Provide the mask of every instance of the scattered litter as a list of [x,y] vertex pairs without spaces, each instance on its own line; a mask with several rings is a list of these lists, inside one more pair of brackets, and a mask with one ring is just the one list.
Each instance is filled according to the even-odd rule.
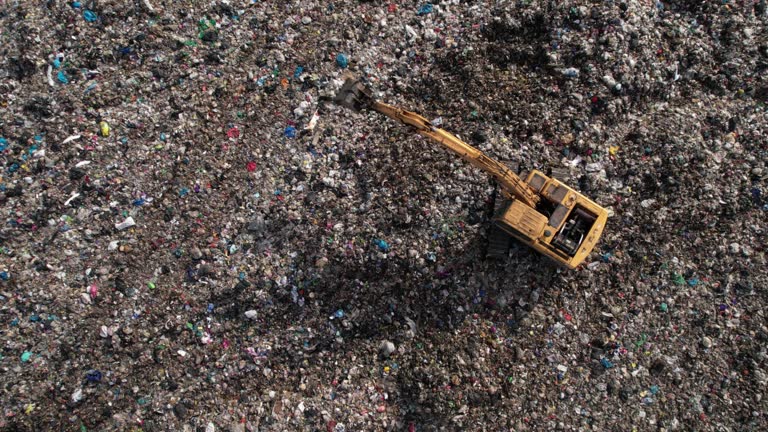
[[98,18],[98,17],[94,12],[89,10],[84,10],[83,15],[84,19],[89,22],[95,22]]
[[[766,362],[766,256],[768,89],[765,42],[766,2],[541,2],[419,2],[105,1],[3,2],[0,73],[0,289],[3,401],[0,430],[357,431],[382,430],[768,430],[765,412]],[[575,271],[559,268],[519,243],[491,230],[494,216],[508,201],[491,178],[403,124],[340,108],[331,101],[350,73],[363,80],[379,101],[421,113],[434,128],[444,128],[524,177],[536,168],[608,208],[609,217],[598,246]],[[579,226],[565,218],[550,238],[559,248],[577,247]],[[541,201],[546,221],[528,221],[535,230],[555,222],[563,207]]]
[[417,15],[425,15],[431,13],[433,10],[433,5],[428,3],[423,5],[418,9]]
[[110,134],[111,129],[109,124],[105,121],[101,121],[99,124],[99,128],[101,136],[104,137],[108,137]]
[[128,217],[123,221],[119,223],[115,224],[115,228],[120,231],[134,226],[137,225],[132,217]]
[[344,54],[340,53],[336,56],[336,61],[337,65],[341,68],[347,68],[349,61],[348,57]]

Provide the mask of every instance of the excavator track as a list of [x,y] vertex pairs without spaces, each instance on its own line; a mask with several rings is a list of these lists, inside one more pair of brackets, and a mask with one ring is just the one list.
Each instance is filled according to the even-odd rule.
[[[487,258],[498,260],[505,260],[509,257],[509,253],[512,237],[494,223],[490,223],[488,231],[488,235]],[[494,191],[493,199],[494,201],[493,216],[497,216],[506,208],[509,203],[509,201],[498,196],[497,191]]]
[[488,242],[487,257],[491,259],[500,260],[506,260],[509,256],[510,245],[511,237],[495,224],[491,224],[489,229]]

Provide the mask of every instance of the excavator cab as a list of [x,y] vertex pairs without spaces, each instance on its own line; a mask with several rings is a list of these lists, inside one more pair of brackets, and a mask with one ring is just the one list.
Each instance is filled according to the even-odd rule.
[[529,245],[539,252],[559,263],[571,268],[577,267],[592,251],[601,235],[607,220],[607,211],[583,195],[575,191],[558,180],[547,176],[540,171],[534,170],[526,177],[526,183],[541,196],[539,202],[533,207],[522,204],[519,200],[510,200],[503,206],[493,219],[494,223],[504,232]]

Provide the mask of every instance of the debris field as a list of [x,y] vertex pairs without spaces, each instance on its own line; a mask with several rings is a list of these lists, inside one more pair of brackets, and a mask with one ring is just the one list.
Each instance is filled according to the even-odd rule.
[[[767,430],[766,221],[768,217],[768,14],[765,0],[681,1],[324,1],[8,0],[0,8],[0,431],[608,431],[750,431]],[[355,113],[328,102],[349,73],[362,79],[381,101],[417,112],[493,157],[526,171],[537,169],[554,175],[610,211],[607,227],[594,253],[576,271],[560,268],[519,243],[501,260],[486,256],[490,224],[498,189],[489,176],[403,126],[372,112]]]

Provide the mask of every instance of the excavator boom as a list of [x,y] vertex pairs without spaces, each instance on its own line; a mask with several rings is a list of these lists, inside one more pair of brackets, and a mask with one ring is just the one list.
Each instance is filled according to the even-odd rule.
[[435,127],[425,118],[413,112],[400,109],[378,101],[373,101],[370,108],[393,119],[415,128],[417,133],[438,143],[447,149],[455,153],[467,162],[491,175],[501,186],[504,191],[532,207],[538,203],[539,199],[535,192],[515,173],[503,164],[487,156],[479,150],[464,142],[454,135],[440,128]]

